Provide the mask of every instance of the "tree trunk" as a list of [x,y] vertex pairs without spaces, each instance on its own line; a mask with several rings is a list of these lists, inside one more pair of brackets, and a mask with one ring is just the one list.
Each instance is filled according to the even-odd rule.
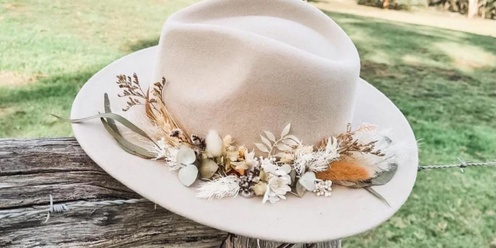
[[478,0],[469,0],[468,11],[467,17],[471,19],[477,16],[478,12]]

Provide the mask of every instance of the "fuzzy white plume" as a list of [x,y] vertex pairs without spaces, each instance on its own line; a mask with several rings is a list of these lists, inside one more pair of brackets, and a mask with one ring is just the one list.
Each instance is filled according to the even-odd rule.
[[218,199],[226,197],[235,197],[238,195],[240,188],[238,182],[238,178],[233,175],[230,176],[222,177],[215,180],[204,183],[198,188],[198,192],[196,197],[204,199],[212,199],[216,198]]
[[206,143],[206,150],[211,157],[220,157],[222,154],[223,146],[224,146],[222,138],[219,135],[215,130],[210,130],[207,136],[205,141]]
[[318,150],[314,152],[312,147],[302,147],[297,149],[295,153],[295,157],[294,164],[295,170],[301,175],[307,168],[312,171],[317,172],[324,171],[328,169],[330,163],[338,159],[339,158],[338,147],[338,143],[335,137],[330,137],[327,141],[326,147]]
[[390,138],[392,130],[390,129],[386,129],[378,131],[376,130],[370,131],[358,132],[353,136],[357,139],[362,143],[367,143],[376,140],[375,146],[375,150],[380,150],[386,156],[377,156],[370,154],[365,154],[357,153],[353,154],[353,158],[372,169],[377,173],[384,171],[389,170],[391,163],[397,163],[401,156],[407,153],[408,149],[408,145],[402,143],[392,142],[394,141]]

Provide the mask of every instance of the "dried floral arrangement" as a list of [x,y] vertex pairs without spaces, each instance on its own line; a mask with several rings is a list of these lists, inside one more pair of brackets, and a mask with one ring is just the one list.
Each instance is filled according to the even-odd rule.
[[[142,88],[136,73],[132,76],[117,75],[117,84],[123,92],[117,96],[127,98],[127,105],[121,110],[126,111],[137,105],[144,105],[149,125],[146,130],[153,129],[155,135],[151,135],[125,118],[111,111],[108,95],[104,94],[104,106],[105,112],[88,118],[70,120],[74,123],[82,122],[93,118],[100,118],[105,129],[111,134],[122,149],[129,153],[143,158],[161,161],[173,171],[177,171],[179,182],[188,187],[198,181],[202,181],[198,188],[197,197],[207,199],[242,196],[247,197],[260,196],[264,202],[275,203],[291,194],[301,197],[307,192],[311,192],[318,196],[330,196],[333,184],[354,188],[364,188],[378,198],[387,203],[385,199],[369,186],[382,185],[390,181],[397,169],[397,150],[394,142],[372,124],[362,124],[353,131],[350,124],[344,132],[336,136],[329,136],[316,146],[303,144],[299,138],[291,134],[291,125],[287,124],[277,136],[269,131],[263,131],[260,137],[260,143],[253,144],[262,156],[257,156],[255,151],[241,145],[236,145],[232,136],[226,135],[222,137],[212,129],[205,138],[190,133],[177,123],[169,112],[163,98],[163,91],[167,82],[165,78],[154,84],[145,92]],[[116,121],[147,140],[151,147],[141,147],[129,141],[117,128]]]

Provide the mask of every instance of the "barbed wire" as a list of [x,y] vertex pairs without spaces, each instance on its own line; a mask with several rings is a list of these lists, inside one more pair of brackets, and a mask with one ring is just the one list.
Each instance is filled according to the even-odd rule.
[[[42,208],[5,214],[1,214],[2,211],[0,211],[0,220],[4,219],[20,217],[27,217],[40,214],[45,213],[47,214],[44,223],[48,222],[50,218],[51,214],[55,214],[62,213],[74,208],[84,207],[91,208],[105,206],[112,206],[128,204],[134,204],[149,201],[144,198],[130,199],[104,200],[105,201],[80,201],[69,203],[54,204],[53,197],[50,193],[49,198],[49,204],[48,208]],[[464,168],[475,167],[496,166],[496,161],[480,162],[466,162],[458,157],[460,163],[454,164],[423,165],[418,165],[418,171],[437,169],[442,169],[459,168],[463,171]],[[156,209],[158,205],[154,204],[154,209]]]
[[457,159],[461,162],[460,163],[454,164],[449,164],[429,165],[419,165],[418,167],[418,171],[436,169],[460,168],[463,173],[463,169],[469,167],[479,167],[492,166],[496,166],[496,161],[480,162],[466,162],[459,158]]
[[83,207],[87,207],[89,208],[94,207],[109,206],[129,204],[133,204],[137,203],[146,202],[147,200],[143,198],[133,199],[119,199],[115,200],[95,201],[80,201],[72,203],[58,204],[53,204],[53,197],[50,193],[49,198],[50,204],[48,208],[42,208],[38,209],[19,212],[14,213],[0,214],[0,220],[10,218],[23,217],[27,217],[44,213],[48,213],[44,223],[48,222],[51,214],[58,213],[62,213],[74,208]]

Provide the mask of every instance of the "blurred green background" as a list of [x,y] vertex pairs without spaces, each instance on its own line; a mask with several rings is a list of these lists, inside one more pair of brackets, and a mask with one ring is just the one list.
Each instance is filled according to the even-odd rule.
[[[496,22],[492,20],[470,20],[460,15],[429,9],[406,12],[388,11],[372,7],[359,6],[355,3],[330,0],[314,3],[343,27],[355,43],[361,56],[361,76],[386,94],[399,107],[409,120],[420,143],[420,163],[454,163],[460,157],[468,161],[494,160],[496,155],[496,38],[489,36],[496,32]],[[40,1],[34,0],[12,1],[0,0],[0,138],[71,136],[70,125],[55,120],[50,113],[68,116],[72,102],[81,86],[96,72],[114,60],[132,52],[157,44],[161,26],[168,15],[194,2],[193,0],[99,1]],[[467,168],[463,174],[458,169],[420,172],[413,193],[407,202],[395,216],[378,228],[345,240],[342,247],[496,247],[496,168]],[[426,18],[432,18],[432,25],[416,25],[416,23],[426,24]],[[444,22],[451,30],[438,28]]]

